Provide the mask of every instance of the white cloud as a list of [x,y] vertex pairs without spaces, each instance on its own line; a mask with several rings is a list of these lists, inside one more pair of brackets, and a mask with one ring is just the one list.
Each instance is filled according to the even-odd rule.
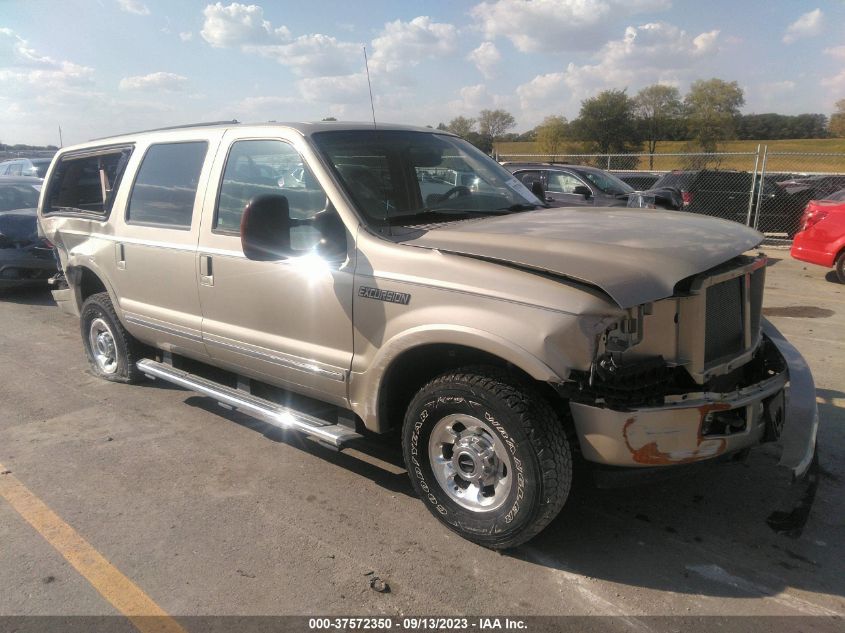
[[150,10],[144,3],[137,0],[118,0],[118,3],[122,11],[142,16],[150,15]]
[[369,94],[366,75],[364,72],[354,74],[301,79],[296,83],[304,100],[311,102],[346,103],[361,101],[369,102]]
[[829,47],[824,49],[825,54],[835,58],[845,60],[845,45],[841,45],[834,47]]
[[213,5],[207,5],[204,10],[204,23],[200,34],[205,41],[216,48],[239,47],[243,52],[261,55],[289,67],[299,76],[337,76],[351,71],[357,64],[357,44],[340,41],[333,37],[317,33],[300,36],[294,39],[286,26],[275,27],[266,20],[261,6],[240,4],[236,2],[225,6],[219,2]]
[[451,24],[434,22],[427,16],[419,16],[408,22],[396,21],[386,23],[380,35],[372,41],[373,54],[370,59],[371,67],[375,72],[383,71],[392,72],[404,67],[417,65],[422,59],[441,57],[452,54],[457,48],[457,29]]
[[179,37],[181,41],[186,42],[191,41],[193,38],[193,33],[189,31],[185,32],[181,32],[179,33]]
[[510,110],[516,105],[515,101],[512,97],[508,97],[491,93],[485,84],[478,84],[462,87],[459,91],[459,98],[448,102],[446,111],[450,115],[476,116],[480,110],[502,108]]
[[608,42],[595,56],[595,63],[581,66],[570,63],[564,71],[539,75],[517,88],[521,108],[529,120],[538,121],[545,115],[566,108],[569,115],[577,112],[579,102],[605,88],[639,87],[652,83],[679,84],[681,76],[717,50],[720,32],[716,30],[693,36],[676,26],[663,22],[626,27],[623,39]]
[[823,13],[818,7],[816,9],[802,15],[794,22],[788,26],[782,40],[785,44],[790,44],[800,39],[811,37],[817,35],[821,32],[823,25]]
[[221,2],[211,5],[207,5],[203,11],[204,23],[200,33],[204,40],[214,47],[223,48],[244,45],[254,46],[279,41],[287,41],[290,37],[290,32],[284,25],[274,29],[268,20],[264,19],[262,6],[254,5],[246,5],[235,2],[224,6]]
[[0,82],[8,84],[5,89],[7,93],[23,91],[26,85],[39,86],[45,91],[50,90],[60,91],[80,88],[90,83],[94,72],[92,68],[61,60],[55,60],[45,55],[41,55],[28,46],[27,42],[10,29],[0,27]]
[[289,43],[257,46],[243,45],[244,52],[253,52],[275,60],[281,64],[291,67],[297,74],[305,76],[338,75],[346,73],[361,65],[359,57],[360,47],[356,44],[339,41],[336,38],[320,34],[302,35]]
[[493,72],[495,67],[501,59],[501,55],[493,42],[485,41],[470,53],[467,58],[474,63],[483,76],[488,79],[493,77]]
[[122,78],[119,84],[119,89],[123,91],[169,92],[177,92],[182,91],[187,87],[188,79],[185,77],[177,74],[166,72],[156,72],[141,76],[133,76]]
[[828,77],[822,78],[820,84],[835,96],[840,96],[845,93],[845,70],[841,70],[838,74]]
[[479,21],[480,27],[487,38],[506,37],[522,52],[540,52],[574,50],[588,50],[594,48],[598,39],[606,33],[612,18],[622,18],[641,13],[667,10],[671,5],[671,0],[494,0],[478,4],[471,9],[470,14]]

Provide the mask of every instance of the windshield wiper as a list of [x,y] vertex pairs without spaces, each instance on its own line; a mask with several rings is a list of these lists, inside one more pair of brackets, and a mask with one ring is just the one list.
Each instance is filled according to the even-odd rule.
[[504,215],[510,212],[506,209],[492,209],[484,210],[462,209],[433,209],[425,208],[414,214],[389,216],[391,222],[398,224],[423,223],[429,221],[453,221],[467,219],[470,217],[488,215]]

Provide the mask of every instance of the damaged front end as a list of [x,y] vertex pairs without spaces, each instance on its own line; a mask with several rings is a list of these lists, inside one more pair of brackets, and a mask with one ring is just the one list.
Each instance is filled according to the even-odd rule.
[[797,479],[806,473],[814,454],[818,420],[813,379],[807,364],[793,346],[762,316],[762,296],[766,259],[742,257],[681,283],[673,297],[628,310],[628,317],[614,324],[598,338],[596,358],[587,372],[573,372],[559,390],[569,401],[582,453],[587,460],[610,466],[637,467],[661,467],[688,464],[734,453],[763,442],[780,441],[783,447],[781,465],[789,468]]

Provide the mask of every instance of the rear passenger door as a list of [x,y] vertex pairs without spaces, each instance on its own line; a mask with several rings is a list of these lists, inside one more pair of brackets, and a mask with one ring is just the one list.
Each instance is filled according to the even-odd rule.
[[206,355],[201,335],[201,311],[197,292],[196,253],[203,197],[197,193],[205,191],[211,160],[205,160],[216,150],[218,139],[213,136],[178,138],[170,142],[154,143],[136,150],[133,160],[140,160],[140,166],[128,173],[135,176],[131,187],[122,204],[114,250],[113,277],[127,329],[141,339],[178,354],[202,358]]
[[[332,257],[305,256],[271,261],[256,261],[245,258],[240,241],[240,223],[245,205],[257,194],[281,194],[287,198],[292,218],[304,219],[331,208],[326,194],[297,147],[302,138],[247,137],[249,130],[236,130],[228,133],[214,165],[214,182],[219,182],[216,198],[207,200],[198,253],[199,292],[203,315],[203,340],[215,362],[245,375],[342,405],[347,404],[346,380],[352,357],[352,317],[353,261],[346,256],[350,239],[344,230]],[[308,241],[313,235],[292,233],[292,240]]]

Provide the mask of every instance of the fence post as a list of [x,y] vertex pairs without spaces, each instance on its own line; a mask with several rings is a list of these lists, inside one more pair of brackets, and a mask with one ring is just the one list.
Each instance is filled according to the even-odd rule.
[[607,156],[607,170],[610,171],[611,163],[611,156],[609,153]]
[[754,224],[753,228],[757,228],[759,222],[759,218],[763,192],[763,181],[765,177],[768,153],[768,147],[766,144],[764,147],[763,159],[760,172],[760,184],[757,197],[756,212],[754,218]]
[[[752,176],[747,213],[746,226],[751,226],[753,204],[755,187],[759,162],[761,145],[758,143],[756,151],[754,169]],[[761,187],[762,185],[762,178],[761,180]]]

